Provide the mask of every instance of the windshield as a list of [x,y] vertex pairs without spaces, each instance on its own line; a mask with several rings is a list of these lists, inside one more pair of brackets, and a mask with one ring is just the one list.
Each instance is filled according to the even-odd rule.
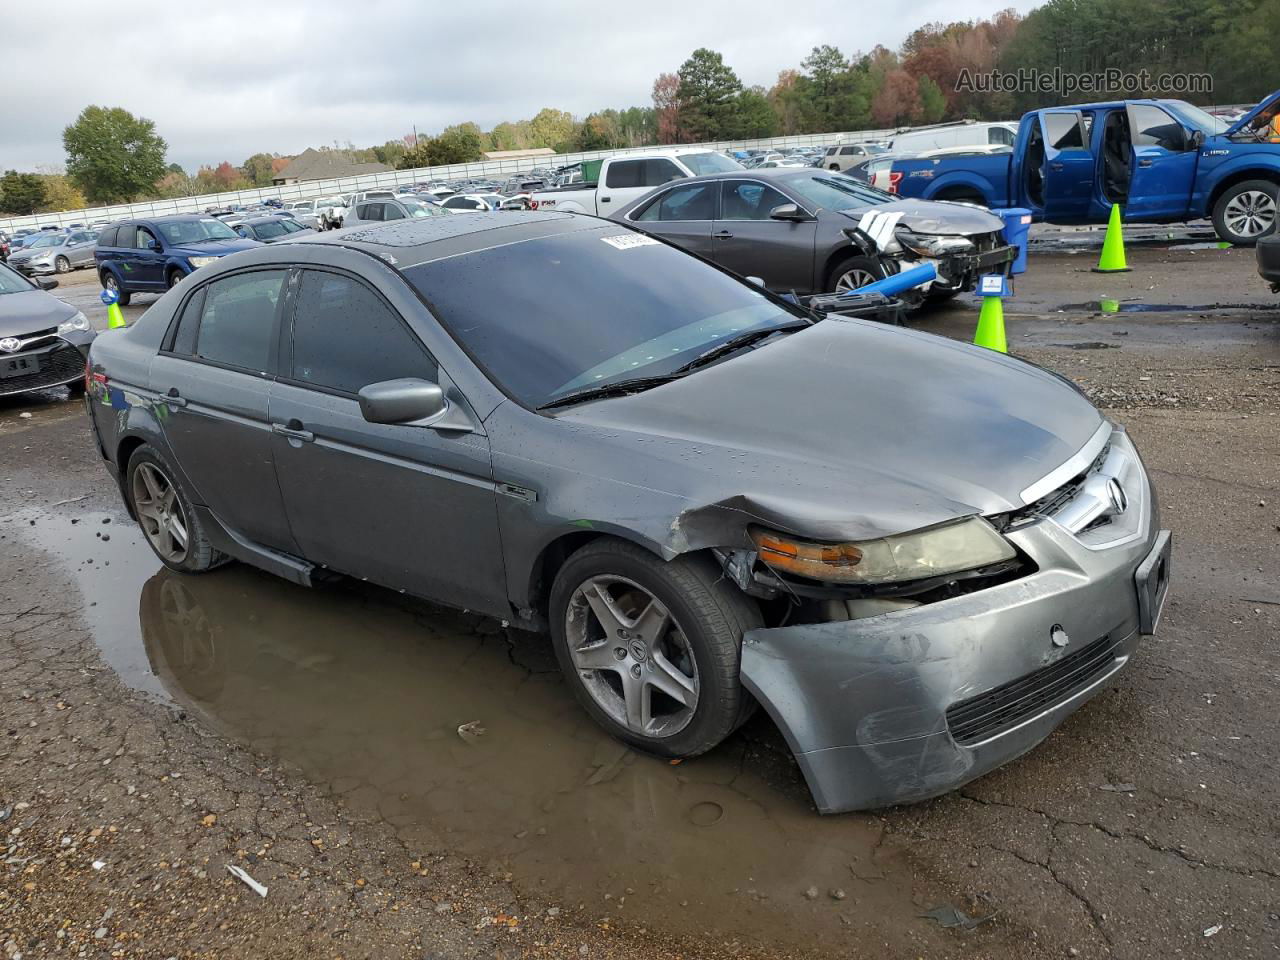
[[886,203],[896,199],[890,195],[842,174],[830,173],[786,180],[788,186],[805,199],[822,208],[836,210],[847,209],[851,207]]
[[202,242],[207,240],[240,239],[236,233],[219,220],[213,219],[196,220],[161,223],[157,225],[164,238],[171,244],[177,245]]
[[48,234],[39,237],[27,246],[31,249],[35,249],[52,247],[61,245],[66,238],[62,235]]
[[3,263],[0,263],[0,295],[6,294],[32,292],[33,286],[18,273]]
[[278,221],[264,221],[264,222],[253,224],[252,228],[257,237],[261,239],[274,239],[287,235],[288,232],[282,222]]
[[679,160],[696,175],[700,175],[738,170],[743,169],[742,164],[720,153],[708,152],[704,153],[687,154],[679,156]]
[[536,407],[577,390],[627,379],[667,375],[732,336],[793,321],[798,317],[754,288],[660,241],[608,225],[483,250],[403,269],[404,274],[430,304],[434,314],[501,388],[527,406]]
[[426,205],[417,201],[402,198],[400,202],[404,207],[406,211],[411,218],[420,218],[429,217],[434,215],[434,211],[430,210]]
[[1215,117],[1200,108],[1181,100],[1166,101],[1184,121],[1207,136],[1211,136],[1223,133],[1230,127],[1231,123],[1221,118]]

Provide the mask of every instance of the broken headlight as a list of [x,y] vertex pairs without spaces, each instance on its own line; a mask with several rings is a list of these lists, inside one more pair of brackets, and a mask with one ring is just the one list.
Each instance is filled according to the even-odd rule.
[[919,234],[899,229],[896,234],[896,238],[903,247],[919,255],[934,258],[944,257],[949,255],[971,253],[977,249],[969,238],[958,236],[943,236]]
[[964,520],[879,539],[841,543],[825,543],[806,541],[784,534],[759,528],[750,531],[761,561],[774,571],[819,581],[844,584],[876,584],[923,580],[992,565],[1013,559],[1017,552],[983,517],[972,517]]

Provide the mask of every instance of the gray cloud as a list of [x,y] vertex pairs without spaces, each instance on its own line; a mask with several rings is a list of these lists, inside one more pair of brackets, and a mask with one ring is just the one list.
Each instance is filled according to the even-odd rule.
[[[673,71],[699,45],[719,50],[746,84],[770,85],[780,70],[795,66],[815,44],[833,43],[849,54],[878,44],[896,47],[912,29],[926,22],[987,16],[1011,4],[1002,0],[919,0],[908,5],[828,0],[736,0],[732,3],[651,2],[638,5],[571,0],[523,4],[478,0],[446,6],[414,0],[266,0],[233,0],[174,8],[175,16],[140,6],[126,16],[105,16],[102,4],[70,0],[51,6],[5,0],[0,29],[4,39],[6,95],[0,98],[0,169],[62,164],[61,130],[89,103],[121,107],[153,120],[169,145],[169,159],[191,170],[226,159],[238,163],[255,151],[294,153],[310,145],[349,141],[363,146],[398,137],[417,125],[420,132],[471,119],[487,129],[499,121],[526,118],[548,105],[582,116],[598,108],[649,104],[652,81],[661,71]],[[1033,3],[1014,2],[1024,12]]]

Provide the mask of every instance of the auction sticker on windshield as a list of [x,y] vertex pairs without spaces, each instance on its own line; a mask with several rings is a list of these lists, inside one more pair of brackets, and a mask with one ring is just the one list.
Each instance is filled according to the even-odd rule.
[[600,238],[605,242],[621,250],[648,245],[658,245],[659,241],[648,236],[629,234]]

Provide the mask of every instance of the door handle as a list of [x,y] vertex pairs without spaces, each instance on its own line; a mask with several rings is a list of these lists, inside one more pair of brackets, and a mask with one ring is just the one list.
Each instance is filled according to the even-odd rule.
[[1059,162],[1049,163],[1049,169],[1053,171],[1061,171],[1064,169],[1064,165]]
[[602,203],[606,203],[610,202],[611,198],[609,197],[600,197],[599,200]]
[[286,424],[272,423],[271,428],[273,433],[283,436],[289,439],[304,442],[310,442],[314,440],[314,433],[305,429],[301,421],[296,418],[291,418]]
[[171,387],[167,392],[164,398],[164,402],[171,407],[185,407],[188,403],[187,399],[181,397],[177,387]]
[[714,234],[714,238],[717,239],[724,240],[733,238],[733,234],[726,230],[722,230]]
[[1146,168],[1150,168],[1153,164],[1153,159],[1139,159],[1139,167]]

